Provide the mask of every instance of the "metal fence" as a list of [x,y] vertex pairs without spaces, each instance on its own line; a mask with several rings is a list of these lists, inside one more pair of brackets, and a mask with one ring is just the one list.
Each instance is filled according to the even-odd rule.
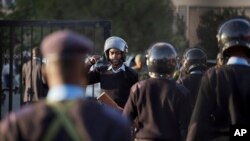
[[[16,21],[0,20],[0,55],[1,53],[0,62],[0,69],[2,73],[1,77],[0,88],[1,91],[0,96],[0,120],[2,116],[2,110],[4,103],[7,103],[7,111],[9,112],[13,110],[13,95],[19,95],[19,104],[22,105],[23,94],[22,96],[23,87],[21,84],[21,80],[17,77],[22,78],[21,74],[22,66],[31,56],[32,48],[39,45],[44,36],[54,31],[63,29],[67,29],[75,31],[81,34],[85,35],[94,41],[95,47],[94,53],[102,54],[103,46],[105,39],[111,36],[111,21],[92,21],[70,20],[64,20],[42,21]],[[3,73],[9,73],[8,78],[10,81],[7,87],[4,83]],[[7,63],[9,65],[6,70]],[[2,69],[5,67],[5,70]]]

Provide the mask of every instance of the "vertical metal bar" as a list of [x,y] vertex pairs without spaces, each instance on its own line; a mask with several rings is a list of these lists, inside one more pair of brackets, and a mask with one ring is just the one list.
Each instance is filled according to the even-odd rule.
[[9,64],[10,68],[9,72],[10,70],[9,75],[9,79],[10,81],[9,80],[10,85],[9,90],[9,112],[13,111],[12,110],[13,96],[13,58],[14,52],[13,54],[14,40],[14,27],[12,26],[10,27],[9,36],[9,59],[10,57]]
[[[92,37],[93,35],[92,39],[94,42],[94,49],[95,47],[96,37],[95,33],[97,26],[93,26],[92,30],[93,28],[94,30],[93,34]],[[95,85],[97,84],[93,84],[92,87],[92,97],[96,96],[95,95]],[[95,22],[95,24],[96,24],[96,23]]]
[[34,42],[34,38],[33,35],[34,37],[33,31],[34,33],[34,26],[32,24],[31,29],[31,52],[32,54],[32,49],[34,45],[33,46]]
[[30,66],[31,70],[30,73],[31,71],[30,76],[30,82],[31,90],[29,91],[28,92],[29,97],[28,102],[32,102],[34,94],[33,85],[33,56],[32,52],[33,44],[33,26],[31,26],[30,33],[31,31],[30,36],[31,34],[30,45],[30,51],[31,55],[30,62],[31,60]]
[[[105,40],[111,36],[111,31],[112,33],[111,28],[111,21],[100,21],[100,24],[103,28],[103,33],[104,43],[105,41]],[[108,62],[105,56],[104,58],[104,62],[107,63]]]
[[23,73],[22,75],[22,69],[25,62],[24,63],[23,54],[23,43],[24,39],[23,38],[24,34],[23,29],[24,31],[23,26],[21,26],[21,64],[20,79],[20,104],[22,107],[23,103],[23,93],[24,89],[22,79],[23,75],[22,77]]
[[[3,34],[2,36],[3,32],[3,28],[1,28],[0,31],[0,55],[1,53],[0,62],[0,69],[2,72],[3,60],[3,55],[4,57],[3,52],[3,44],[2,40]],[[1,80],[0,82],[0,91],[1,89],[0,98],[0,121],[2,117],[2,104],[3,106],[2,101],[3,101],[2,97],[4,94],[2,87],[2,81]],[[1,79],[2,80],[2,75],[1,76],[0,75]]]
[[103,25],[104,31],[104,40],[108,39],[107,38],[111,36],[111,32],[112,32],[111,28],[112,24],[111,26],[111,21],[104,21],[102,22],[101,23],[102,27]]

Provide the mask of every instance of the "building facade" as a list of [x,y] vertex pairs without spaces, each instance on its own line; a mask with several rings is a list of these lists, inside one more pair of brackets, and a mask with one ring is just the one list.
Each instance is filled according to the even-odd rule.
[[191,47],[195,45],[199,42],[196,32],[196,30],[199,24],[200,20],[200,16],[205,12],[211,9],[226,8],[233,8],[241,10],[244,10],[246,15],[250,17],[250,0],[172,0],[173,3],[175,7],[175,10],[176,14],[183,16],[184,20],[186,24],[186,35],[187,39],[189,42],[189,46]]

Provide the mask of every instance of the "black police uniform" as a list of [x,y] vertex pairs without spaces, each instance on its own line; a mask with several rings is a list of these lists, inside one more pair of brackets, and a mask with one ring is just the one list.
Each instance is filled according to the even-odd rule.
[[[177,141],[185,138],[191,112],[191,110],[188,98],[190,92],[183,86],[178,84],[173,80],[169,77],[174,71],[176,64],[176,58],[177,54],[173,46],[167,43],[155,43],[150,50],[147,56],[147,65],[149,69],[149,75],[151,78],[141,81],[137,83],[131,88],[131,92],[128,100],[126,104],[124,109],[123,114],[127,116],[138,124],[137,130],[135,134],[136,141],[166,141],[170,140]],[[169,67],[165,67],[167,63]]]
[[183,57],[185,61],[184,62],[185,64],[183,65],[184,69],[182,70],[186,71],[187,75],[185,75],[177,80],[177,83],[184,85],[186,88],[190,90],[190,103],[193,109],[195,104],[201,79],[206,69],[206,67],[207,57],[205,52],[199,48],[192,48],[187,50]]
[[108,94],[120,107],[124,107],[129,96],[130,89],[134,83],[135,84],[138,80],[138,74],[132,69],[126,66],[125,67],[125,71],[121,70],[117,73],[113,73],[112,70],[108,70],[109,66],[108,65],[104,65],[104,66],[97,67],[93,70],[88,73],[88,80],[89,80],[88,84],[92,84],[100,82],[101,92],[104,92]]
[[138,130],[135,137],[139,139],[143,139],[154,140],[158,139],[166,141],[169,140],[177,141],[181,139],[181,134],[186,132],[189,121],[191,110],[189,106],[188,99],[189,92],[186,88],[181,85],[177,84],[174,80],[165,79],[149,78],[149,79],[136,83],[131,89],[130,96],[123,112],[126,116],[130,117],[132,121],[136,119],[139,125]]
[[210,69],[204,76],[202,80],[200,89],[195,109],[194,109],[190,124],[190,127],[196,126],[196,129],[191,128],[189,136],[190,140],[210,140],[214,139],[229,140],[229,129],[231,124],[243,124],[250,123],[250,102],[249,104],[250,98],[249,96],[250,92],[249,82],[250,80],[250,67],[241,65],[232,65],[228,66],[215,67]]
[[[232,57],[237,60],[238,58],[238,62],[232,63],[218,67],[214,67],[208,70],[204,75],[202,79],[201,84],[196,103],[190,123],[188,134],[187,141],[209,141],[213,140],[222,141],[228,141],[230,136],[230,125],[245,125],[250,124],[250,102],[250,89],[249,85],[250,79],[250,67],[245,58],[239,58],[245,55],[250,57],[250,24],[249,20],[244,19],[240,18],[235,18],[225,22],[219,29],[217,37],[218,39],[219,46],[222,51],[224,58],[225,56],[229,57],[229,63]],[[231,49],[239,51],[236,55]]]

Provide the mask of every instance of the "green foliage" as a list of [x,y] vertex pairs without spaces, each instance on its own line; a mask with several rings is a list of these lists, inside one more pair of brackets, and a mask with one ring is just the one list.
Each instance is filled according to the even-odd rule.
[[45,19],[49,20],[56,19],[62,19],[99,20],[112,20],[112,34],[115,35],[120,36],[126,40],[128,44],[130,53],[144,52],[153,42],[160,41],[171,41],[172,39],[173,8],[173,6],[170,0],[103,0],[52,0],[48,1],[44,0],[18,0],[15,10],[12,14],[8,15],[7,19],[30,19],[34,20],[41,19]]
[[200,41],[199,44],[200,48],[201,47],[207,52],[209,60],[210,59],[214,59],[219,51],[217,44],[216,34],[217,34],[218,27],[227,19],[237,16],[244,16],[244,11],[241,11],[237,9],[227,8],[223,9],[216,9],[210,10],[206,12],[200,17],[200,21],[199,25],[197,29],[197,35]]
[[172,41],[177,49],[177,50],[179,54],[180,57],[181,55],[186,50],[188,46],[188,42],[185,35],[186,30],[186,26],[185,22],[183,18],[183,16],[177,15],[176,14],[175,21],[174,25],[176,29],[175,33],[174,31],[174,36],[172,37]]

